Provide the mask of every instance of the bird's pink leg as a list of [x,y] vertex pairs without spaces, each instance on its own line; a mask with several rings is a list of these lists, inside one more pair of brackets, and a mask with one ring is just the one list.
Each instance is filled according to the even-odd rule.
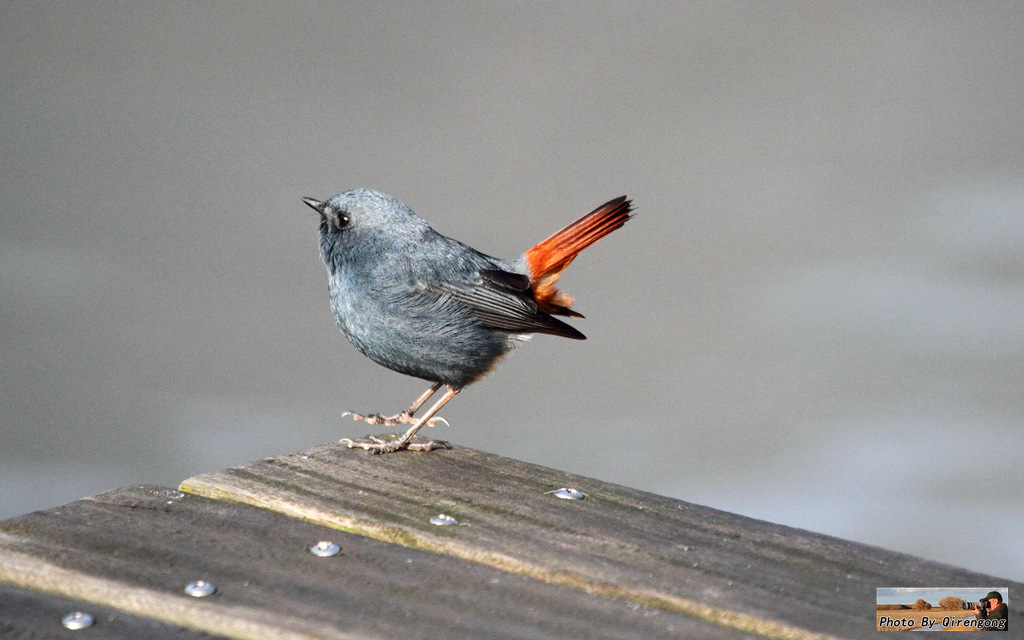
[[[350,416],[356,421],[361,421],[376,425],[394,426],[398,424],[415,424],[416,420],[413,416],[418,409],[443,385],[439,382],[434,385],[420,396],[411,407],[400,413],[392,416],[384,416],[380,414],[373,414],[365,415],[350,411],[343,412],[342,417]],[[441,417],[433,417],[426,426],[434,427],[439,423],[443,423],[448,426],[448,421]]]
[[[343,439],[339,442],[346,445],[350,448],[361,448],[376,454],[390,453],[404,449],[419,451],[428,451],[438,448],[449,448],[448,444],[443,441],[428,440],[420,442],[413,442],[414,438],[419,429],[435,420],[434,415],[452,398],[461,391],[461,388],[449,386],[441,398],[401,436],[394,434],[388,434],[381,436],[369,436],[359,440]],[[422,400],[429,398],[427,394]]]

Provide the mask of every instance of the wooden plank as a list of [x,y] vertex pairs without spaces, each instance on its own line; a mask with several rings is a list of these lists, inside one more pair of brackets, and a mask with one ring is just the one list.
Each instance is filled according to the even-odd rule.
[[[62,640],[75,637],[80,638],[114,640],[215,640],[220,637],[161,623],[90,603],[0,584],[0,636],[7,640]],[[93,616],[94,624],[87,630],[72,630],[64,627],[61,620],[79,610]]]
[[[873,637],[875,630],[874,603],[876,587],[991,585],[1021,587],[1013,582],[819,534],[771,524],[461,447],[446,451],[372,456],[334,444],[189,479],[180,486],[184,491],[268,509],[327,526],[480,563],[508,571],[749,632],[776,638],[806,638],[827,634],[851,638]],[[581,501],[560,500],[549,492],[562,487],[577,487],[588,497]],[[454,516],[463,526],[438,528],[428,521],[440,512]]]
[[[235,638],[455,638],[502,638],[519,639],[704,637],[738,639],[752,636],[673,613],[649,608],[523,577],[460,559],[412,549],[290,518],[281,514],[157,487],[132,487],[0,523],[0,582],[93,604],[198,631]],[[183,586],[200,578],[217,586],[216,595],[200,599],[183,594]],[[311,555],[308,548],[326,538],[342,546],[339,556],[324,558]]]

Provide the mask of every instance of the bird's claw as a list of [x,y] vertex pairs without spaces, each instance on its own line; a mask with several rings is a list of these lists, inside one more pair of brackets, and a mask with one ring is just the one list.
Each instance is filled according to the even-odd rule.
[[[356,421],[360,421],[374,425],[395,426],[399,424],[415,424],[418,420],[407,410],[392,416],[384,416],[380,414],[373,414],[365,415],[351,411],[347,411],[341,414],[341,417],[350,416]],[[442,422],[446,426],[450,426],[450,423],[442,417],[438,416],[427,420],[424,426],[433,427]]]
[[340,440],[338,444],[343,444],[350,448],[360,448],[372,454],[381,454],[390,453],[401,450],[420,451],[429,451],[440,448],[451,449],[450,445],[445,440],[415,439],[406,443],[402,443],[399,434],[382,434],[381,436],[369,435],[357,440],[346,438]]
[[345,411],[341,417],[350,416],[356,421],[360,421],[375,425],[394,426],[403,423],[407,423],[411,418],[407,411],[391,416],[384,416],[380,414],[372,414],[366,415],[350,411]]

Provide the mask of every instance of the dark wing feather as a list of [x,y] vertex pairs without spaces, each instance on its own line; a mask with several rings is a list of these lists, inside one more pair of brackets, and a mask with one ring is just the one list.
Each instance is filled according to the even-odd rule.
[[533,297],[528,276],[497,269],[479,270],[479,281],[458,286],[446,287],[447,293],[467,306],[470,311],[485,327],[517,333],[546,333],[574,339],[586,339],[583,334],[571,326],[555,318],[540,309]]

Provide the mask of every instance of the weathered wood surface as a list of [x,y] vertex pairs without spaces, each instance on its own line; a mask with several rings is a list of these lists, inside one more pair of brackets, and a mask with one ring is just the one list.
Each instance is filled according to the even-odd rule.
[[[78,640],[100,638],[107,640],[214,640],[221,637],[165,624],[90,603],[6,585],[0,583],[0,638],[7,640],[62,640],[74,638]],[[76,611],[87,611],[95,618],[96,624],[86,630],[71,630],[62,626],[61,621],[64,617]]]
[[[770,524],[469,449],[373,456],[332,444],[192,478],[176,489],[132,487],[0,523],[0,614],[0,623],[29,637],[121,638],[139,625],[154,625],[145,637],[316,638],[784,638],[865,637],[875,633],[875,588],[883,586],[1009,586],[1012,596],[1024,597],[1024,585],[826,536]],[[59,627],[64,606],[96,606],[97,626],[75,633]],[[184,585],[199,578],[217,584],[218,594],[200,600],[181,593]],[[342,545],[340,556],[319,559],[307,550],[322,538]],[[574,486],[588,495],[583,501],[559,500],[550,491]],[[438,527],[429,520],[442,512],[459,519],[459,526]],[[1022,628],[1024,617],[1011,609],[1011,625]]]
[[[180,638],[203,637],[194,631],[235,638],[284,639],[331,638],[515,638],[519,639],[708,637],[742,639],[750,635],[693,618],[540,581],[453,557],[426,552],[324,527],[273,512],[157,487],[131,487],[0,523],[0,582],[82,603],[104,607],[137,617],[189,629]],[[56,614],[34,631],[45,637],[119,638],[122,630],[104,623],[105,609],[94,613],[98,625],[78,632],[64,631]],[[218,587],[215,595],[198,600],[181,592],[185,585],[201,578]],[[343,547],[339,556],[323,558],[310,554],[308,548],[326,538]],[[33,613],[12,602],[17,611],[1,613],[30,626]],[[297,490],[304,477],[292,476]],[[455,535],[472,527],[456,527]]]
[[[797,529],[783,527],[461,447],[449,451],[372,456],[334,444],[189,479],[181,485],[183,491],[259,507],[326,526],[453,557],[668,613],[680,613],[721,626],[774,638],[804,638],[824,634],[850,638],[873,637],[875,632],[874,595],[877,587],[995,585],[1023,594],[1018,583]],[[560,500],[548,492],[562,487],[576,487],[588,496],[582,501]],[[428,521],[441,512],[459,519],[460,527],[437,527]],[[1012,612],[1017,629],[1024,621],[1022,614]]]

